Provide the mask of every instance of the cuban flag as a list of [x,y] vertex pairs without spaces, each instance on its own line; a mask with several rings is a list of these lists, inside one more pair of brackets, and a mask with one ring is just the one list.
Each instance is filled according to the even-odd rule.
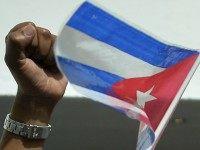
[[156,144],[176,106],[182,94],[198,65],[200,60],[199,54],[197,51],[170,45],[155,39],[132,26],[122,21],[95,5],[85,1],[73,14],[66,23],[63,28],[58,37],[55,52],[56,59],[59,67],[67,77],[74,89],[92,99],[114,108],[125,114],[131,118],[141,121],[138,137],[137,150],[154,149]]

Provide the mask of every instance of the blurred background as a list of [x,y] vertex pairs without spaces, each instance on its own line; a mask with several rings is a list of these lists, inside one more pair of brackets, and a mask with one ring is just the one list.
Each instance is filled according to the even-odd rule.
[[[53,128],[52,132],[50,136],[47,140],[45,144],[45,150],[134,150],[136,146],[138,130],[138,123],[136,120],[132,120],[120,113],[107,106],[98,103],[84,98],[69,98],[64,98],[58,105],[54,111],[52,119],[51,124]],[[178,106],[175,112],[163,134],[155,150],[199,150],[200,144],[200,112],[199,114],[200,103],[197,101],[183,100]],[[0,97],[2,99],[0,102],[0,126],[3,126],[3,121],[11,106],[13,102],[14,97],[5,97]],[[0,134],[2,134],[2,128],[0,128]]]
[[[138,124],[137,122],[126,117],[105,106],[84,98],[79,94],[75,92],[71,86],[68,86],[65,94],[65,98],[57,108],[52,121],[55,129],[52,134],[47,143],[45,149],[51,150],[55,149],[92,150],[97,149],[110,150],[131,150],[135,148]],[[114,14],[121,17],[129,23],[144,30],[158,38],[167,42],[186,47],[196,49],[200,49],[200,42],[199,33],[200,21],[198,17],[200,13],[200,0],[195,0],[191,1],[185,0],[169,0],[165,1],[157,0],[152,1],[150,0],[96,0],[94,1]],[[52,33],[57,34],[68,16],[70,16],[76,7],[81,4],[84,0],[38,0],[30,1],[22,0],[0,0],[0,69],[0,100],[0,125],[2,125],[6,113],[8,113],[16,92],[16,84],[4,62],[5,47],[4,40],[5,36],[14,25],[24,21],[31,21],[38,25],[49,29]],[[199,67],[183,95],[183,99],[179,105],[165,132],[157,149],[199,149],[200,145],[200,115],[199,111],[200,107],[200,69]]]

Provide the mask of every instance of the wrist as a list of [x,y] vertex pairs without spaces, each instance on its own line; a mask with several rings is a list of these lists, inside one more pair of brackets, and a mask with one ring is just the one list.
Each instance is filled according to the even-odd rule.
[[22,94],[18,92],[17,96],[16,94],[16,98],[11,111],[11,118],[17,121],[28,124],[37,125],[46,125],[49,123],[51,116],[52,113],[55,106],[55,102],[51,99],[47,97],[43,97],[31,95],[23,94]]

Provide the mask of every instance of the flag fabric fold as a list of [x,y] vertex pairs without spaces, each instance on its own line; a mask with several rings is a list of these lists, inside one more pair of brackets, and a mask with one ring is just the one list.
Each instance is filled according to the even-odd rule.
[[57,39],[55,50],[55,54],[58,65],[61,70],[67,77],[75,90],[92,99],[112,107],[127,115],[130,118],[139,120],[141,123],[138,137],[137,150],[153,149],[164,129],[180,98],[199,63],[199,54],[197,51],[179,47],[162,42],[154,38],[122,21],[95,5],[85,1],[75,12],[66,23]]

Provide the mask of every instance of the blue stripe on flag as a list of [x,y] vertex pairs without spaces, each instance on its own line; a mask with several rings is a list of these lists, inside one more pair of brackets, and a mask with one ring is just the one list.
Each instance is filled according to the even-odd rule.
[[142,32],[132,27],[116,18],[104,11],[86,1],[75,13],[72,17],[67,23],[67,25],[80,31],[100,41],[104,42],[117,48],[127,53],[153,65],[159,67],[166,68],[171,66],[177,63],[181,60],[197,52],[191,51],[185,49],[167,45],[158,41]]
[[85,65],[82,64],[65,58],[57,56],[57,60],[62,70],[69,80],[71,83],[87,88],[96,91],[106,94],[112,95],[111,88],[114,83],[119,81],[122,80],[123,80],[123,78],[113,74]]

